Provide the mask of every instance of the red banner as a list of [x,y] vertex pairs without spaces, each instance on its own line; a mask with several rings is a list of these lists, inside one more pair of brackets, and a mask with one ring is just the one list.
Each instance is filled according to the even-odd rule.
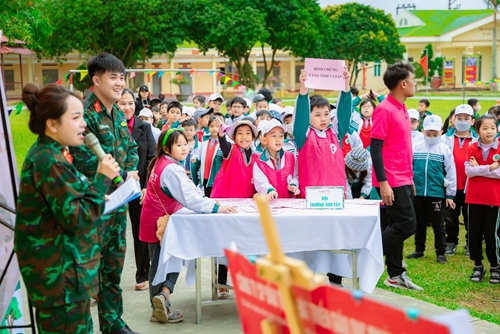
[[[304,326],[304,333],[311,333],[332,334],[337,333],[348,334],[352,333],[383,334],[397,333],[416,334],[428,333],[439,334],[449,334],[447,327],[420,316],[412,318],[404,311],[388,305],[357,295],[358,291],[353,292],[324,284],[311,292],[298,287],[293,287],[298,310]],[[225,250],[228,258],[240,319],[244,333],[262,333],[260,325],[262,320],[269,319],[275,324],[279,333],[289,333],[280,293],[276,285],[258,277],[257,267],[240,254]]]
[[471,83],[475,83],[478,79],[478,63],[479,59],[477,55],[466,55],[465,58],[465,82]]

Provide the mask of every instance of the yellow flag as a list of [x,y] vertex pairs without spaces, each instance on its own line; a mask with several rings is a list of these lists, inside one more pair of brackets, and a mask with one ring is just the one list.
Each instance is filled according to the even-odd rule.
[[227,76],[226,76],[224,80],[224,84],[228,84],[226,83],[231,80],[231,78]]
[[154,71],[152,71],[149,73],[150,77],[151,77],[158,72]]
[[80,80],[83,80],[86,75],[87,77],[88,71],[86,70],[81,70],[80,73],[81,75]]

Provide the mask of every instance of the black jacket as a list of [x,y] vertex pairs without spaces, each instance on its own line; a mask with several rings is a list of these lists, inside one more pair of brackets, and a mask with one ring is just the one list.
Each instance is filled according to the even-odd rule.
[[135,115],[138,116],[141,110],[145,108],[145,107],[150,108],[150,105],[151,101],[149,97],[145,98],[147,99],[143,101],[139,95],[135,100]]
[[136,116],[134,116],[135,120],[132,132],[132,136],[138,145],[138,152],[139,160],[137,169],[139,174],[141,187],[145,189],[148,175],[147,174],[147,170],[149,163],[156,155],[156,142],[152,133],[151,126],[150,124],[143,121]]

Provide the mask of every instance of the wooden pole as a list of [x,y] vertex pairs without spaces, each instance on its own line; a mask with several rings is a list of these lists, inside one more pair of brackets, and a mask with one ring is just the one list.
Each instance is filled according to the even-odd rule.
[[21,83],[21,91],[24,86],[23,81],[23,75],[22,62],[22,58],[20,53],[19,56],[19,63],[20,67]]

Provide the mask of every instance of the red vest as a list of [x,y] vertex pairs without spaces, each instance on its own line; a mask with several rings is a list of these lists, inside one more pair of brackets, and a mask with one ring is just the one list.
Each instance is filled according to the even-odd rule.
[[247,166],[243,156],[245,153],[235,144],[233,144],[230,155],[227,159],[224,159],[220,170],[215,177],[214,184],[212,189],[211,198],[252,198],[255,193],[255,188],[253,182],[253,165],[258,158],[257,154],[252,154],[250,162]]
[[305,188],[309,186],[341,186],[346,187],[346,181],[344,155],[340,147],[336,134],[331,130],[326,131],[326,138],[321,138],[314,129],[310,129],[304,145],[298,155],[298,169],[300,197],[305,199],[306,193]]
[[169,215],[171,215],[181,209],[182,205],[176,200],[165,195],[161,189],[160,181],[163,170],[170,164],[176,164],[171,159],[165,156],[163,156],[157,160],[149,178],[146,195],[142,207],[140,222],[139,237],[142,242],[153,243],[160,242],[156,236],[158,218],[165,215],[164,207]]
[[372,127],[371,120],[368,120],[368,126],[365,126],[365,121],[363,118],[363,124],[361,128],[361,131],[359,135],[365,149],[370,146],[371,137],[371,131]]
[[294,195],[288,191],[289,178],[293,177],[295,166],[295,161],[294,156],[291,152],[285,151],[283,157],[285,164],[281,170],[277,170],[272,168],[265,162],[260,159],[256,162],[261,170],[268,178],[269,182],[278,193],[278,198],[294,198]]
[[468,151],[468,147],[472,139],[473,138],[467,138],[465,139],[462,147],[460,147],[460,139],[456,136],[454,136],[453,155],[456,168],[457,182],[457,190],[464,190],[467,178],[465,171],[465,162],[468,161],[467,157]]
[[[473,177],[469,177],[467,183],[466,196],[465,200],[467,204],[475,204],[493,206],[500,206],[500,179],[489,178],[480,176]],[[472,144],[468,147],[467,162],[471,156],[474,156],[479,165],[489,165],[496,161],[499,161],[500,157],[500,145],[497,149],[491,148],[488,154],[487,160],[483,159],[482,149],[479,147],[477,142]]]

